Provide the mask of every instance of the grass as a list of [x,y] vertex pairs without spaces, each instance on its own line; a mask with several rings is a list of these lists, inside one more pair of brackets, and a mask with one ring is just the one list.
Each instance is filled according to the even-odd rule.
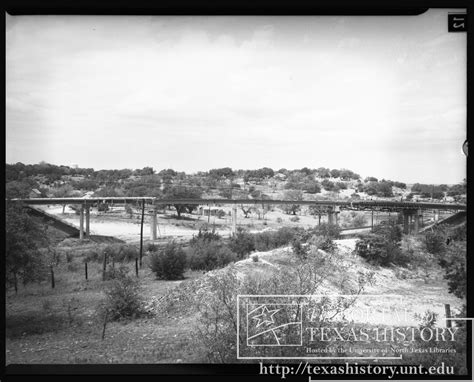
[[[179,311],[174,312],[173,318],[159,316],[120,322],[111,322],[107,324],[105,339],[101,339],[103,323],[103,318],[98,316],[97,308],[104,297],[102,290],[102,265],[100,261],[87,263],[89,280],[85,280],[82,251],[83,247],[68,248],[74,253],[73,259],[68,264],[64,257],[55,269],[56,287],[52,289],[49,279],[43,282],[20,287],[17,295],[11,290],[7,291],[6,300],[6,363],[142,363],[173,362],[177,359],[193,360],[199,362],[198,348],[190,342],[193,321],[193,317],[181,315]],[[169,289],[178,285],[181,281],[161,281],[156,279],[144,260],[143,268],[138,271],[144,297],[148,300],[167,294]],[[185,282],[200,276],[203,272],[187,272]],[[134,277],[135,267],[134,261],[127,264]],[[91,243],[85,244],[90,249]]]
[[[159,308],[154,316],[125,321],[107,323],[104,341],[102,339],[103,317],[97,314],[97,307],[104,297],[102,290],[102,265],[100,261],[88,263],[89,280],[85,281],[83,260],[85,249],[103,249],[107,244],[102,245],[89,242],[71,242],[62,248],[71,254],[69,264],[64,254],[55,270],[56,287],[52,290],[49,278],[40,284],[31,284],[20,288],[17,296],[11,289],[6,292],[6,363],[77,363],[171,363],[175,362],[198,363],[209,361],[205,358],[206,350],[196,339],[194,329],[199,316],[191,302],[207,277],[200,271],[186,272],[184,281],[168,281],[158,280],[148,267],[146,255],[139,276],[145,300],[156,303]],[[427,282],[412,270],[404,270],[409,276],[400,281],[395,274],[399,268],[377,272],[377,284],[368,287],[367,293],[377,294],[400,293],[412,304],[419,305],[417,298],[427,298],[434,303],[449,301],[445,284],[441,277],[431,278]],[[237,269],[247,275],[260,272],[267,275],[277,267],[291,267],[294,261],[288,248],[281,248],[271,252],[257,254],[259,262],[249,260],[238,264]],[[342,273],[355,280],[362,265],[367,270],[377,269],[364,263],[357,257],[341,253],[341,258],[348,268],[347,272],[334,272],[327,286],[331,292],[339,290]],[[419,252],[418,243],[412,240],[404,245]],[[126,264],[134,276],[135,263]],[[433,275],[438,272],[433,267]]]

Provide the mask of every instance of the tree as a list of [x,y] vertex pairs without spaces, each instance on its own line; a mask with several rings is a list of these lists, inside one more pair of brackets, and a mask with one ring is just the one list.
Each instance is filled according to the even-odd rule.
[[12,204],[8,204],[6,211],[6,254],[5,258],[6,274],[6,281],[9,285],[13,285],[16,292],[18,288],[18,280],[22,280],[23,284],[42,279],[44,274],[45,259],[39,248],[46,244],[44,232],[41,228],[24,210],[22,206]]
[[253,208],[252,206],[244,206],[242,203],[241,208],[241,209],[244,214],[244,218],[248,218],[250,213],[252,212]]
[[327,180],[329,179],[324,179],[321,183],[322,187],[327,191],[334,191],[336,190],[336,186],[334,182]]
[[[144,176],[150,175],[153,175],[155,172],[153,168],[151,167],[145,167],[141,170],[137,169],[132,173],[136,173],[134,174]],[[128,175],[128,172],[127,173]]]
[[378,182],[378,179],[375,177],[366,177],[364,181],[367,183],[368,182]]
[[[170,199],[200,199],[202,194],[202,189],[199,187],[189,187],[181,185],[173,185],[164,190],[165,198]],[[173,204],[177,212],[178,218],[180,218],[182,213],[186,211],[190,213],[197,208],[197,204]]]
[[20,181],[11,181],[6,184],[5,190],[6,198],[8,199],[19,198],[21,199],[28,198],[31,190],[34,186],[34,182],[24,180]]
[[319,178],[327,178],[331,177],[331,173],[329,169],[327,168],[321,167],[317,169],[316,168],[316,173]]
[[320,183],[315,180],[311,177],[306,177],[303,183],[302,189],[306,192],[312,194],[320,193],[321,191],[321,187]]
[[228,179],[232,179],[235,175],[233,170],[229,167],[225,167],[223,168],[215,169],[211,169],[209,172],[209,176],[218,179],[223,178]]
[[[298,190],[289,190],[284,193],[284,199],[287,200],[302,201],[303,199],[303,195],[302,191]],[[301,205],[299,204],[283,204],[282,209],[286,212],[284,213],[296,215],[296,211],[297,212],[301,209]]]
[[[53,196],[57,198],[63,198],[67,197],[72,196],[74,195],[74,191],[72,186],[69,184],[65,184],[53,190]],[[65,210],[66,204],[64,204],[62,213],[64,214]]]
[[285,187],[287,189],[293,189],[300,190],[303,188],[304,184],[305,177],[304,174],[298,171],[293,171],[293,172],[289,174]]

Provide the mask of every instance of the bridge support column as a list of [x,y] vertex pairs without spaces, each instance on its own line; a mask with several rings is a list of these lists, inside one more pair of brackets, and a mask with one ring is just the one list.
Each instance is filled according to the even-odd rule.
[[87,205],[85,207],[85,226],[86,226],[85,230],[85,234],[86,238],[89,238],[90,236],[90,207],[91,206]]
[[403,219],[403,233],[405,234],[409,234],[410,232],[410,222],[409,218],[410,216],[407,209],[402,211]]
[[152,240],[156,240],[157,238],[157,208],[155,205],[152,210],[152,215],[150,225],[150,239]]
[[79,237],[81,240],[84,239],[84,207],[85,206],[81,205],[80,210],[80,232]]
[[335,213],[333,208],[331,207],[328,212],[328,223],[329,225],[333,225],[336,224],[336,218]]
[[232,235],[235,235],[237,231],[237,208],[234,204],[232,207],[232,214],[231,218],[232,224]]
[[418,234],[420,226],[420,210],[417,210],[414,216],[414,228],[413,232],[414,234]]

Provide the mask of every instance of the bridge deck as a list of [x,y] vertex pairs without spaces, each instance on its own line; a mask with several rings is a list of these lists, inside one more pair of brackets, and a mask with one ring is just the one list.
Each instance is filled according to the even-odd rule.
[[365,210],[374,209],[399,210],[418,209],[424,209],[462,211],[466,210],[467,206],[463,204],[445,203],[405,202],[396,201],[370,200],[348,200],[285,200],[263,199],[162,199],[151,197],[109,197],[79,198],[45,198],[23,199],[11,199],[6,202],[10,202],[23,203],[27,205],[77,204],[91,205],[98,203],[108,203],[119,204],[143,202],[147,204],[155,205],[192,204],[196,205],[251,204],[285,204],[314,205],[324,207],[333,207],[337,206],[343,209]]

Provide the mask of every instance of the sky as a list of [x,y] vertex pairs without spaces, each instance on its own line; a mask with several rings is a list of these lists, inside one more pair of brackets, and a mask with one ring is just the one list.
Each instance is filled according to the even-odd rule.
[[466,176],[466,160],[461,148],[466,136],[466,33],[447,33],[447,9],[436,9],[417,16],[286,16],[282,17],[242,16],[6,16],[6,163],[49,163],[100,169],[142,168],[149,165],[155,169],[172,168],[179,171],[194,172],[229,166],[234,169],[323,167],[347,168],[360,174],[410,183],[460,183]]

